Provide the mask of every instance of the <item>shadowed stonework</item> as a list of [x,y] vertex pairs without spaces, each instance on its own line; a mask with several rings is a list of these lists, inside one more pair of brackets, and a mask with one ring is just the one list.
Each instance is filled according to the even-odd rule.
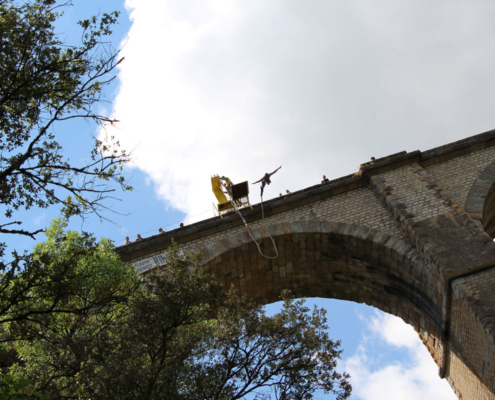
[[288,287],[298,296],[332,298],[364,303],[397,316],[414,327],[438,366],[440,375],[448,380],[458,397],[464,399],[495,399],[495,245],[492,239],[495,233],[495,130],[424,152],[400,153],[364,165],[359,174],[347,176],[322,185],[318,185],[264,203],[265,223],[261,222],[261,206],[254,204],[254,210],[242,211],[264,253],[274,255],[270,234],[274,239],[280,256],[273,260],[262,257],[237,215],[209,219],[184,228],[151,237],[117,249],[123,260],[133,263],[143,271],[164,261],[161,256],[170,245],[172,238],[186,250],[200,250],[204,256],[204,268],[210,271],[227,287],[234,285],[250,297],[263,304],[277,301],[281,290]]

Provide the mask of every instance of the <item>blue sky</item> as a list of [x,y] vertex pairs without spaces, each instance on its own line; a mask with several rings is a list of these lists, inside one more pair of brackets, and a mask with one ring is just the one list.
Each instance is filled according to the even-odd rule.
[[[160,227],[166,230],[213,216],[209,176],[222,173],[237,181],[254,181],[283,164],[264,197],[271,198],[288,189],[295,191],[319,182],[323,174],[332,179],[358,171],[359,163],[404,150],[425,150],[494,128],[495,72],[495,4],[487,0],[460,1],[392,0],[357,0],[315,1],[309,4],[293,0],[252,1],[202,0],[175,1],[159,0],[76,0],[59,22],[59,29],[70,43],[78,38],[74,22],[98,12],[123,11],[113,39],[116,49],[124,42],[123,54],[126,58],[118,72],[119,79],[105,91],[110,104],[102,105],[102,111],[116,116],[121,122],[113,131],[125,148],[133,151],[134,161],[126,171],[135,191],[115,194],[122,200],[109,203],[120,214],[108,215],[114,224],[92,218],[84,223],[72,220],[72,227],[114,239],[119,246],[128,235],[133,241],[138,233],[146,237],[156,233]],[[345,354],[341,367],[353,373],[354,399],[411,399],[416,398],[455,399],[447,384],[436,377],[436,368],[410,327],[367,306],[332,300],[309,300],[327,309],[332,337],[341,339]],[[85,159],[92,135],[102,134],[93,125],[77,123],[57,128],[73,160]],[[33,226],[46,226],[58,210],[35,210],[25,215]],[[14,242],[16,248],[29,248],[33,243],[28,239]],[[277,305],[267,307],[273,313]]]

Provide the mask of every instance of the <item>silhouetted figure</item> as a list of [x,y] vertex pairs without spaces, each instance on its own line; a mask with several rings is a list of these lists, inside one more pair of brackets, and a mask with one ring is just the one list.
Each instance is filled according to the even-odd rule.
[[128,236],[127,236],[125,240],[125,245],[127,245],[131,243],[131,242]]
[[182,223],[180,223],[180,228],[183,228],[184,226],[184,224]]
[[323,175],[323,181],[322,179],[321,184],[328,183],[329,181],[328,177],[327,179],[325,175]]
[[139,234],[137,234],[137,238],[136,241],[141,241],[142,239],[141,235]]
[[161,228],[159,228],[159,234],[162,234],[166,232]]
[[262,183],[261,192],[261,197],[263,194],[264,186],[271,183],[270,177],[278,171],[282,166],[281,166],[271,173],[265,173],[264,177],[257,181],[252,184],[255,184],[260,182]]

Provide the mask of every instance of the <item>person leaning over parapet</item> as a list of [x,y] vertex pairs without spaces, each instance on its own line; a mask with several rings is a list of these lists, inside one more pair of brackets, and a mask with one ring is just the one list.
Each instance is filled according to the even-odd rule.
[[328,177],[327,179],[325,175],[323,175],[323,181],[322,179],[321,184],[328,183],[329,181]]
[[219,178],[222,184],[227,190],[227,192],[223,192],[229,194],[231,197],[231,188],[233,185],[232,181],[227,177],[223,176],[222,176]]
[[[228,191],[224,191],[224,193],[229,195],[232,201],[233,197],[232,188],[234,185],[232,181],[227,177],[223,176],[222,176],[219,178],[222,184],[222,186]],[[242,205],[242,201],[240,200],[236,200],[234,201],[237,206],[241,206]]]
[[262,183],[261,192],[261,197],[263,194],[264,186],[271,183],[270,177],[274,174],[280,169],[283,167],[281,166],[271,173],[265,173],[264,177],[257,181],[251,184],[255,184],[260,182]]

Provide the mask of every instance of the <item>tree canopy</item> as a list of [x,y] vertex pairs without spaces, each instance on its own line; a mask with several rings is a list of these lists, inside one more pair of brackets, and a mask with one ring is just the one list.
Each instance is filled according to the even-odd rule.
[[[55,0],[0,0],[0,109],[0,203],[3,208],[4,222],[0,223],[0,233],[28,235],[32,237],[40,231],[22,229],[22,221],[15,219],[16,211],[34,207],[45,208],[59,203],[65,216],[84,215],[89,212],[100,214],[105,207],[104,200],[116,189],[108,184],[111,180],[124,189],[129,189],[121,173],[123,164],[129,159],[127,153],[119,148],[118,142],[110,137],[105,143],[95,138],[87,162],[78,165],[65,154],[57,136],[71,134],[64,131],[63,121],[80,118],[92,120],[98,124],[111,124],[117,121],[96,112],[95,106],[102,101],[102,88],[114,79],[112,72],[121,61],[117,52],[112,50],[105,41],[119,13],[115,12],[81,21],[81,42],[76,45],[65,43],[55,33],[55,22],[62,14],[62,9],[69,3],[59,3]],[[60,128],[55,135],[55,126]]]
[[[10,368],[12,376],[31,382],[27,389],[56,398],[121,399],[230,399],[243,399],[250,395],[258,399],[312,399],[318,391],[334,393],[337,399],[347,399],[351,390],[347,374],[335,371],[340,354],[339,343],[328,338],[325,310],[316,308],[311,311],[304,304],[304,300],[292,300],[289,293],[282,293],[284,303],[280,312],[273,316],[267,316],[262,308],[244,298],[234,289],[227,291],[199,267],[199,254],[183,254],[176,246],[167,253],[167,264],[150,272],[142,279],[138,277],[133,267],[122,265],[116,256],[109,241],[89,242],[87,236],[65,230],[63,221],[58,221],[47,232],[47,241],[37,246],[33,253],[33,260],[39,260],[54,277],[61,268],[70,276],[63,285],[69,289],[60,291],[58,280],[51,285],[29,288],[28,297],[41,304],[28,308],[42,311],[31,317],[18,320],[11,318],[4,333],[18,353],[19,361]],[[65,293],[51,312],[42,312],[55,304],[52,293]],[[13,306],[9,314],[16,315],[18,308]]]

